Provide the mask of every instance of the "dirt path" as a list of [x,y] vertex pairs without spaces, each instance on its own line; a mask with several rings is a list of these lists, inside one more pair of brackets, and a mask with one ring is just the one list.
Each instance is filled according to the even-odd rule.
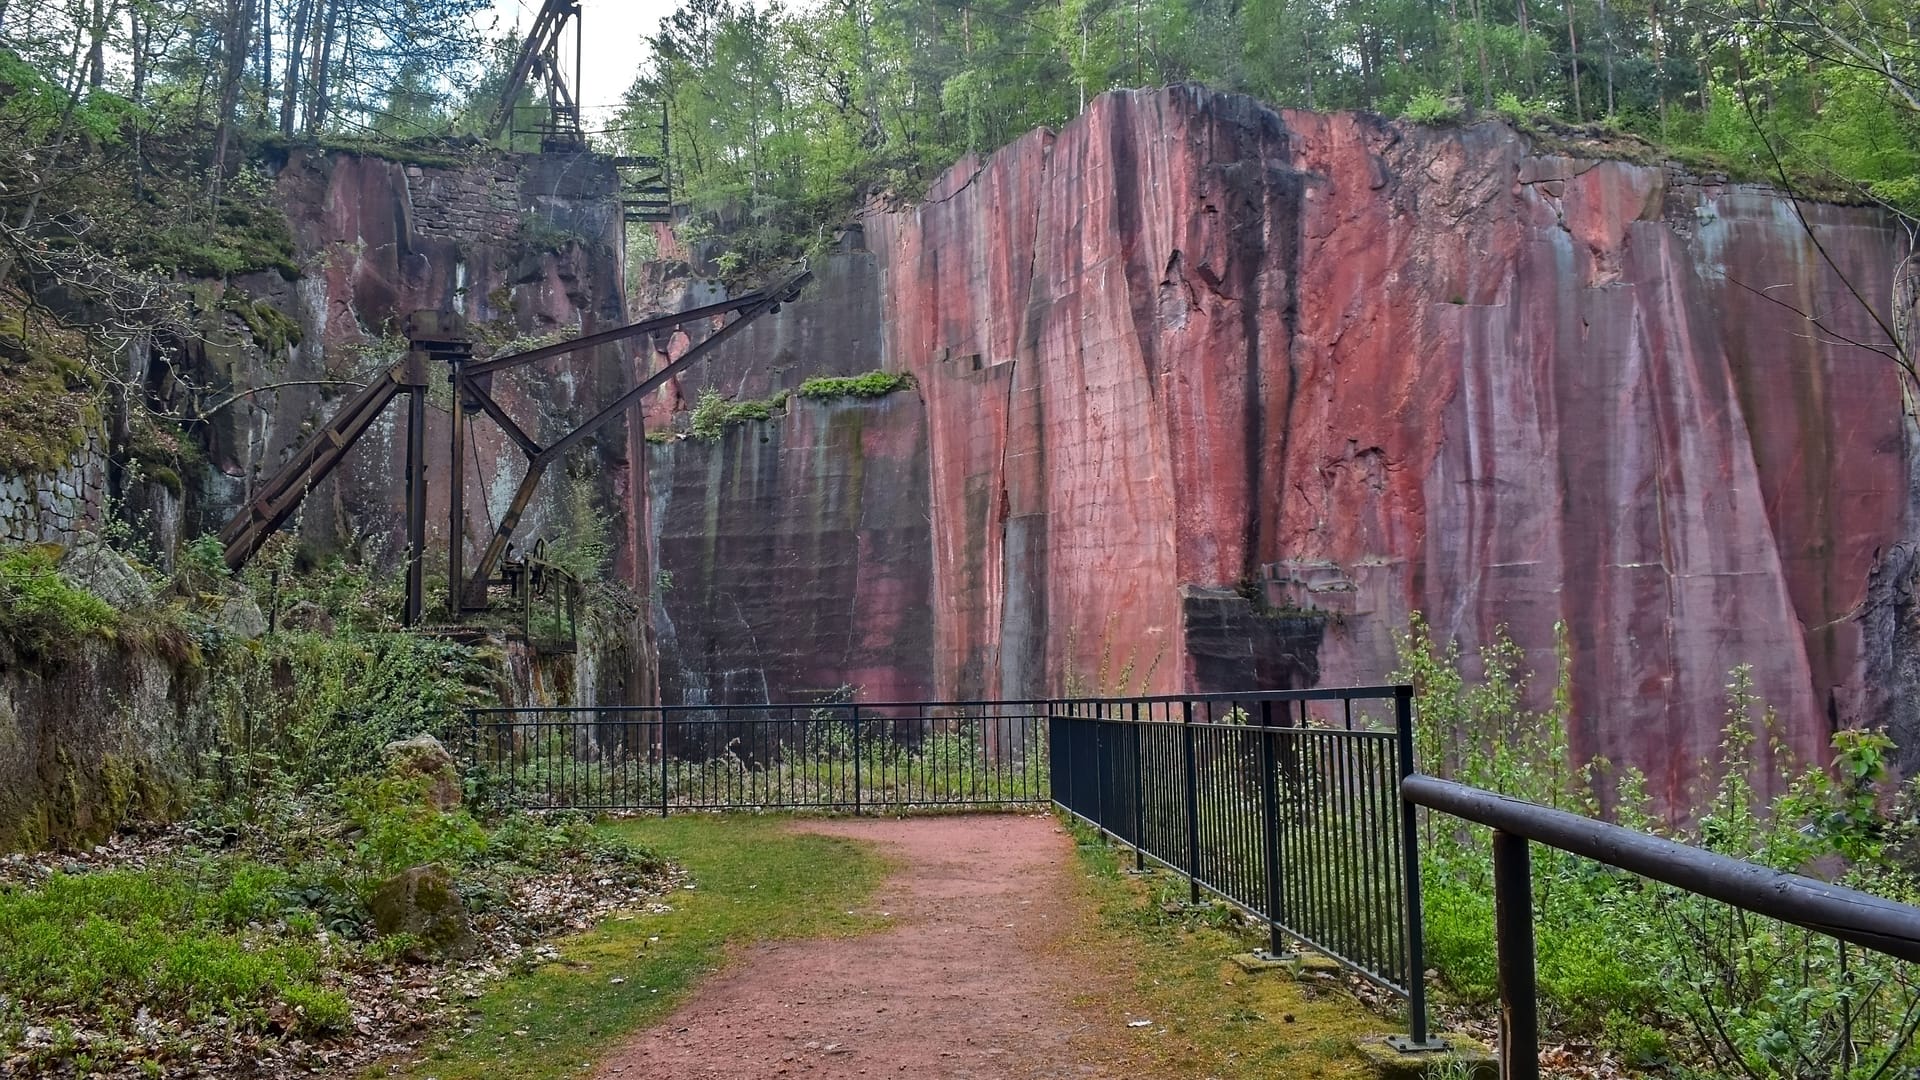
[[844,939],[757,945],[700,988],[671,1016],[618,1051],[596,1074],[610,1080],[758,1080],[772,1076],[995,1078],[1080,1077],[1111,1080],[1123,1074],[1081,1061],[1076,1051],[1092,1044],[1089,1025],[1112,1023],[1093,1012],[1076,1010],[1071,1000],[1112,976],[1085,970],[1062,945],[1082,917],[1070,839],[1050,816],[985,815],[803,822],[794,827],[875,842],[900,865],[874,902],[897,921],[885,932]]

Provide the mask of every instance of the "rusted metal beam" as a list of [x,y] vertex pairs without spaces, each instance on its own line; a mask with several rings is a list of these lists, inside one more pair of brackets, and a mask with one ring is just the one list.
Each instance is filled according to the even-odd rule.
[[[579,0],[546,0],[522,45],[488,128],[490,140],[499,138],[509,126],[521,92],[546,54],[554,48],[568,20],[579,14]],[[560,76],[554,71],[548,77],[557,82]]]
[[[530,458],[527,472],[466,584],[461,603],[471,606],[483,604],[489,579],[527,507],[546,468],[563,457],[567,451],[687,367],[720,346],[759,316],[776,310],[785,302],[792,301],[812,278],[811,271],[802,271],[773,289],[752,293],[742,299],[636,324],[593,337],[602,342],[637,333],[650,324],[668,324],[700,317],[718,310],[740,309],[737,317],[676,360],[644,380],[564,436]],[[472,365],[467,374],[477,370],[494,370],[493,363]],[[579,349],[587,339],[561,344]]]
[[476,377],[498,371],[619,341],[744,309],[764,300],[768,294],[757,290],[737,298],[679,312],[661,315],[555,344],[504,356],[467,364],[465,369],[468,375]]
[[526,434],[486,389],[469,382],[468,391],[481,407],[521,449],[530,460],[539,456],[544,450],[531,437]]

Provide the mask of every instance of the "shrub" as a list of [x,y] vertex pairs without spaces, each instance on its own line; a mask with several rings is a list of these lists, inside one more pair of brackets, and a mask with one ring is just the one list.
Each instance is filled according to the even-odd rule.
[[1402,117],[1416,124],[1437,125],[1453,122],[1461,118],[1465,111],[1459,103],[1431,89],[1423,89],[1408,100],[1402,112]]
[[[1635,1061],[1675,1053],[1682,1076],[1697,1068],[1759,1080],[1886,1075],[1886,1069],[1920,1064],[1907,1018],[1920,1014],[1920,990],[1895,961],[1854,948],[1848,957],[1832,938],[1743,913],[1731,907],[1548,848],[1536,846],[1534,868],[1538,971],[1545,1017],[1563,1034],[1596,1035]],[[1911,812],[1885,816],[1889,740],[1879,733],[1843,731],[1835,735],[1832,770],[1793,761],[1774,740],[1775,716],[1755,696],[1747,668],[1731,673],[1720,753],[1697,803],[1698,823],[1676,838],[1733,856],[1804,873],[1817,866],[1843,866],[1843,882],[1902,900],[1920,894],[1913,875],[1891,855],[1916,832]],[[1418,618],[1402,645],[1399,679],[1416,685],[1416,763],[1421,770],[1539,802],[1596,814],[1595,772],[1574,768],[1567,753],[1569,652],[1561,639],[1557,691],[1543,712],[1524,709],[1530,675],[1505,634],[1479,652],[1480,680],[1463,679],[1458,647],[1435,644]],[[1484,1006],[1496,995],[1490,852],[1486,831],[1431,814],[1421,840],[1429,958],[1459,1000]],[[1647,831],[1667,831],[1647,814],[1643,778],[1627,769],[1612,780],[1618,822]],[[1789,793],[1768,806],[1755,779],[1764,771]]]
[[910,374],[903,372],[872,371],[856,376],[823,376],[806,379],[797,392],[800,396],[814,400],[834,400],[847,397],[866,398],[879,398],[913,386],[913,380]]

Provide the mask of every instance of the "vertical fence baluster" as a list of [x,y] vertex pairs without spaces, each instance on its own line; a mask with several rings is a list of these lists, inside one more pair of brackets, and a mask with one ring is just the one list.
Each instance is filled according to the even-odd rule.
[[[1426,1004],[1422,901],[1417,841],[1417,819],[1414,805],[1400,792],[1402,855],[1405,889],[1403,901],[1406,920],[1406,955],[1405,988],[1409,994],[1409,1024],[1412,1043],[1418,1046],[1428,1043],[1428,1021]],[[1412,686],[1400,686],[1395,688],[1395,714],[1398,778],[1403,783],[1414,771]]]
[[1190,903],[1197,906],[1200,901],[1199,872],[1198,800],[1195,737],[1191,700],[1182,703],[1182,724],[1186,812],[1187,874],[1189,881]]
[[853,733],[852,741],[853,749],[853,813],[858,817],[862,812],[861,806],[862,760],[862,743],[859,705],[853,705],[850,711]]
[[1278,810],[1275,780],[1275,756],[1273,750],[1273,734],[1265,722],[1266,707],[1263,702],[1263,721],[1259,728],[1262,820],[1264,844],[1265,911],[1269,932],[1268,956],[1276,959],[1284,953],[1281,931],[1279,843],[1278,836]]

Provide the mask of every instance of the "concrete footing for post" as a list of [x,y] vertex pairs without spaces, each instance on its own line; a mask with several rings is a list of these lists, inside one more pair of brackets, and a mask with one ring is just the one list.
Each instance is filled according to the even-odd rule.
[[1498,1066],[1495,1056],[1487,1047],[1469,1038],[1449,1033],[1433,1037],[1433,1049],[1403,1049],[1395,1045],[1392,1037],[1373,1037],[1357,1040],[1356,1048],[1375,1075],[1385,1080],[1427,1080],[1434,1077],[1467,1078],[1474,1080],[1498,1080]]
[[1249,973],[1258,973],[1277,970],[1295,974],[1302,966],[1302,957],[1299,953],[1272,954],[1263,949],[1251,952],[1236,954],[1228,958],[1240,969]]

